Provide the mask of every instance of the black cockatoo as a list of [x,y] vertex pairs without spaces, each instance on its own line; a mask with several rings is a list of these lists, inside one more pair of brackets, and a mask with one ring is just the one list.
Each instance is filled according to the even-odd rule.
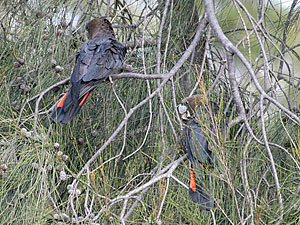
[[111,23],[103,17],[92,19],[86,26],[87,34],[89,40],[83,44],[82,48],[75,54],[77,55],[76,62],[70,81],[72,86],[58,102],[50,115],[51,122],[67,123],[76,116],[85,102],[91,91],[95,89],[98,84],[107,80],[109,76],[123,65],[126,49],[121,43],[116,40]]
[[[188,153],[188,157],[191,163],[192,167],[190,170],[190,184],[189,193],[193,201],[200,204],[200,209],[208,210],[213,207],[213,201],[210,194],[209,185],[205,178],[204,170],[213,167],[217,164],[217,160],[210,147],[208,140],[209,137],[213,138],[217,141],[216,132],[212,122],[211,121],[212,117],[218,114],[219,108],[215,103],[209,103],[205,104],[205,98],[201,95],[193,95],[182,100],[182,104],[177,107],[185,124],[185,130],[184,128],[186,143],[186,148]],[[225,124],[221,122],[221,126],[223,130]]]

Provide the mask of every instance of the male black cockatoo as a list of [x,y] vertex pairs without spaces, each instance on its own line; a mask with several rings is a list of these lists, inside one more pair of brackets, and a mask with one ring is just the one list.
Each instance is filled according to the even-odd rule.
[[77,53],[76,63],[70,81],[72,86],[60,100],[59,100],[49,118],[54,122],[67,123],[76,116],[85,102],[91,91],[95,89],[98,84],[107,80],[109,76],[123,65],[126,49],[121,43],[116,40],[111,23],[103,17],[92,19],[86,26],[87,34],[89,40],[83,44],[82,48]]
[[182,100],[182,104],[177,107],[185,124],[185,130],[184,128],[186,143],[186,148],[188,153],[188,157],[191,163],[192,167],[190,170],[190,184],[189,193],[193,202],[199,203],[201,209],[208,210],[213,207],[213,202],[209,188],[209,182],[205,182],[204,170],[213,167],[217,164],[217,159],[211,150],[209,142],[208,143],[209,138],[213,138],[213,140],[217,141],[216,130],[216,126],[212,122],[212,118],[217,115],[219,108],[215,103],[209,103],[205,104],[205,98],[201,95],[193,95]]

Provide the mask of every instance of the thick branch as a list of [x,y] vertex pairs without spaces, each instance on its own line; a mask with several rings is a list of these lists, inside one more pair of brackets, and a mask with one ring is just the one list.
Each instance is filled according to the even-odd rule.
[[151,99],[159,93],[160,91],[172,76],[174,76],[177,71],[181,68],[184,63],[189,57],[196,46],[200,39],[200,38],[204,32],[206,25],[207,27],[207,21],[205,16],[201,21],[197,29],[197,31],[195,35],[193,40],[190,45],[182,56],[170,71],[169,73],[165,74],[165,77],[159,87],[146,98],[134,107],[129,110],[128,114],[126,114],[124,118],[117,128],[110,137],[103,145],[88,161],[78,174],[79,178],[85,170],[87,168],[91,165],[93,161],[97,159],[97,158],[101,153],[114,139],[122,129],[125,124],[127,123],[128,119],[132,116],[135,111],[145,104]]
[[215,34],[217,38],[226,49],[226,50],[231,52],[237,55],[239,59],[240,59],[247,69],[252,79],[255,86],[262,96],[270,101],[280,109],[297,121],[300,124],[300,120],[297,115],[296,115],[282,105],[277,101],[268,95],[266,93],[263,89],[259,83],[253,70],[250,63],[249,63],[243,55],[231,42],[224,34],[219,24],[215,15],[213,6],[213,2],[209,0],[204,0],[205,6],[205,11],[210,25],[214,31]]

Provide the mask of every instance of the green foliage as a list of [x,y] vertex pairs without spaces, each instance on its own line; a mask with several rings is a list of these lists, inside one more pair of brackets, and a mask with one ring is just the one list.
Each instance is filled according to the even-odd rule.
[[[158,95],[135,111],[121,131],[81,176],[76,177],[88,161],[107,141],[124,119],[128,111],[150,95],[160,83],[154,80],[126,78],[100,84],[90,97],[78,116],[67,125],[45,123],[51,107],[69,89],[69,84],[60,85],[48,92],[41,98],[37,120],[34,115],[38,98],[31,99],[52,85],[70,76],[74,63],[73,55],[85,40],[84,27],[90,18],[108,13],[110,21],[116,15],[114,23],[117,39],[124,43],[134,41],[138,43],[143,37],[155,40],[155,45],[127,49],[126,64],[131,66],[139,73],[156,74],[157,31],[161,21],[165,2],[161,2],[156,11],[137,27],[131,26],[145,17],[141,9],[135,10],[119,1],[83,1],[78,8],[79,1],[29,1],[16,0],[0,2],[0,160],[0,224],[55,224],[59,222],[70,225],[76,217],[87,216],[84,225],[92,222],[99,224],[120,224],[120,220],[124,199],[115,202],[111,200],[127,194],[151,180],[162,169],[184,155],[184,140],[175,111],[178,103],[191,92],[196,85],[196,93],[209,93],[207,97],[220,105],[222,111],[232,120],[236,117],[235,107],[232,102],[227,69],[222,70],[226,65],[216,42],[210,40],[202,77],[203,83],[198,83],[206,44],[206,37],[202,38],[194,53],[193,60],[189,59],[161,92],[167,114],[164,110]],[[172,175],[179,180],[163,178],[149,187],[134,194],[128,199],[126,213],[136,201],[137,205],[126,223],[130,224],[153,224],[160,221],[164,224],[221,224],[240,224],[240,217],[254,216],[254,224],[273,224],[278,220],[280,209],[269,158],[264,145],[253,141],[247,146],[250,135],[244,126],[236,125],[229,128],[226,139],[210,140],[212,151],[219,157],[219,165],[210,171],[206,171],[216,206],[211,212],[202,211],[189,198],[188,191],[182,183],[189,187],[189,161],[182,161],[174,171]],[[276,111],[266,118],[267,134],[275,161],[283,197],[283,224],[299,224],[299,160],[300,148],[298,127],[282,113]],[[174,1],[172,18],[169,10],[163,29],[161,56],[161,71],[168,72],[177,62],[192,40],[199,22],[199,15],[194,1]],[[259,115],[251,114],[250,125],[259,140],[263,140]],[[248,112],[256,109],[251,108],[252,99],[246,85],[243,102]],[[76,178],[79,182],[76,189],[80,191],[71,205],[71,184]],[[236,15],[231,15],[232,19],[221,20],[229,30],[239,26],[230,24]],[[73,28],[68,23],[72,14],[81,16]],[[211,118],[218,126],[223,116],[221,112],[217,118]],[[56,73],[54,61],[65,70]],[[250,192],[254,203],[249,203],[247,196]],[[231,9],[223,9],[219,19]],[[90,215],[86,210],[91,204],[93,209]],[[294,130],[293,135],[288,136],[286,130]],[[117,95],[126,109],[126,114],[119,102]],[[247,175],[248,187],[245,183],[244,169]],[[157,221],[160,208],[162,213]],[[249,213],[253,206],[253,215]],[[284,146],[285,151],[277,146]],[[156,6],[148,6],[152,10]]]

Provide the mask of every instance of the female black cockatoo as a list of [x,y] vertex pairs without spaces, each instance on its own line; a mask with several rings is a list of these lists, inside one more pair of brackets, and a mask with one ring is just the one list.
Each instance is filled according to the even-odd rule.
[[70,81],[72,86],[58,102],[55,107],[50,116],[52,122],[67,123],[76,116],[85,102],[91,91],[95,89],[98,84],[107,80],[109,76],[123,65],[126,49],[121,43],[116,40],[111,23],[103,17],[92,19],[86,26],[87,34],[89,40],[83,44],[82,48],[77,53],[76,63]]
[[190,184],[189,193],[193,201],[200,204],[200,209],[208,210],[213,207],[213,201],[210,193],[209,192],[209,182],[205,182],[204,170],[213,167],[217,164],[217,160],[210,147],[209,140],[217,141],[216,130],[216,125],[212,122],[212,118],[217,115],[219,108],[216,104],[210,103],[201,95],[193,95],[182,100],[182,104],[177,107],[185,124],[185,130],[186,148],[188,153],[188,157],[191,163],[192,167],[190,170]]

